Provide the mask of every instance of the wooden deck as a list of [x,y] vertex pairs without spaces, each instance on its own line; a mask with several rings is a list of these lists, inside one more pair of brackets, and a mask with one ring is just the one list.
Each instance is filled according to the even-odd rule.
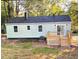
[[72,34],[68,33],[67,37],[62,36],[64,35],[58,35],[55,33],[49,32],[47,35],[47,44],[50,45],[58,45],[65,46],[69,46],[71,43],[71,35]]

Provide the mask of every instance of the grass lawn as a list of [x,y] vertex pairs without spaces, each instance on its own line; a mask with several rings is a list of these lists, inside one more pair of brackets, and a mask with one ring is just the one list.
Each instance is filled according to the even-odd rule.
[[[61,51],[59,48],[48,48],[49,47],[43,46],[43,48],[39,42],[26,41],[26,42],[22,42],[21,40],[20,42],[15,42],[15,40],[12,42],[10,40],[6,40],[6,41],[4,40],[4,41],[2,40],[2,46],[1,46],[1,55],[2,56],[1,59],[77,59],[77,56],[78,54],[77,54],[78,50],[77,49],[70,53],[69,52],[65,52],[63,53],[63,51]],[[68,56],[71,55],[71,57]],[[38,46],[37,48],[36,46]],[[4,41],[5,41],[5,42]]]
[[[47,47],[34,47],[34,44],[32,44],[32,42],[24,42],[23,44],[21,41],[20,43],[4,43],[4,42],[2,42],[2,48],[1,48],[1,51],[2,51],[2,59],[37,59],[38,58],[38,54],[40,58],[42,59],[42,58],[48,58],[48,56],[47,55],[50,55],[51,54],[53,56],[53,55],[57,55],[59,53],[59,50],[55,48],[47,48]],[[50,56],[49,58],[51,58]],[[40,56],[41,56],[41,57]],[[44,56],[44,57],[43,57]],[[46,57],[45,56],[46,56]],[[52,57],[53,58],[53,57]]]

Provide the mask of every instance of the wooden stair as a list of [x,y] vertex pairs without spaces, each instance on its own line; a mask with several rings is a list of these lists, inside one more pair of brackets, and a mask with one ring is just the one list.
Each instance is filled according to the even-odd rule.
[[48,32],[47,37],[47,45],[58,45],[65,46],[69,46],[71,43],[71,36],[69,32],[67,36],[68,37],[64,37],[63,35],[57,35],[57,33]]
[[47,44],[50,45],[59,45],[59,36],[55,33],[49,32],[47,35]]

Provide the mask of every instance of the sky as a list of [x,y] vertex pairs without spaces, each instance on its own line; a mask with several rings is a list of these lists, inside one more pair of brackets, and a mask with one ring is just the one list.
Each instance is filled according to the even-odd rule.
[[64,1],[58,4],[65,12],[67,12],[70,6],[71,2],[71,0],[64,0]]

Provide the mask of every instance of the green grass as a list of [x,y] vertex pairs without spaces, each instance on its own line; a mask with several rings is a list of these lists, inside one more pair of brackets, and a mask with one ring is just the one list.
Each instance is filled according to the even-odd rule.
[[59,50],[55,48],[51,48],[44,47],[40,48],[35,48],[32,50],[33,54],[43,53],[46,54],[52,53],[53,54],[58,54]]
[[[34,47],[34,44],[32,48],[32,43],[30,42],[25,42],[23,43],[10,44],[8,43],[9,44],[3,43],[2,44],[1,49],[1,53],[2,59],[32,59],[30,58],[38,59],[33,57],[35,57],[39,56],[39,58],[43,59],[40,57],[46,56],[53,59],[53,56],[56,56],[57,57],[60,52],[63,52],[59,50],[60,49],[54,48],[40,47]],[[64,54],[62,55],[63,57],[63,58],[67,55],[69,54],[67,53],[68,54]],[[75,59],[78,59],[77,58],[77,54],[76,57],[76,58],[73,57],[75,56],[71,56]],[[52,57],[49,55],[52,54]],[[74,53],[78,53],[76,52],[74,51]],[[71,53],[71,54],[75,55],[72,53]],[[36,44],[35,43],[35,45],[36,45]],[[63,56],[63,55],[64,55],[65,56]]]
[[32,43],[30,42],[26,43],[19,43],[14,45],[8,44],[2,44],[2,48],[6,48],[15,49],[28,49],[32,48],[32,52],[33,54],[40,53],[46,53],[44,54],[52,53],[57,54],[58,53],[58,49],[54,48],[41,47],[35,48],[37,47],[33,48],[32,47]]
[[32,48],[32,43],[25,43],[18,45],[22,47],[20,48]]
[[12,44],[6,44],[2,43],[2,48],[6,49],[4,48],[9,49],[7,48],[12,49],[18,49],[16,50],[21,49],[31,49],[31,52],[34,54],[40,53],[47,54],[51,53],[56,54],[60,51],[59,50],[55,48],[51,48],[43,47],[37,47],[39,48],[35,47],[32,47],[32,43],[30,42],[26,42],[22,43]]
[[[36,43],[34,44],[35,43],[31,44],[33,43],[31,42],[27,41],[29,42],[19,42],[15,43],[11,42],[9,43],[2,42],[1,49],[2,53],[1,51],[2,57],[2,59],[31,59],[32,56],[34,59],[38,59],[33,57],[38,57],[36,55],[41,55],[39,56],[47,55],[48,56],[50,54],[57,55],[59,51],[58,49],[54,48],[40,47],[38,43],[37,45],[39,46],[37,47],[33,45],[36,45]],[[40,53],[41,53],[42,54],[40,54]]]
[[14,48],[12,49],[19,48],[27,48],[28,49],[32,47],[32,45],[29,41],[29,43],[24,43],[12,44],[14,45],[10,44],[2,44],[2,48]]

